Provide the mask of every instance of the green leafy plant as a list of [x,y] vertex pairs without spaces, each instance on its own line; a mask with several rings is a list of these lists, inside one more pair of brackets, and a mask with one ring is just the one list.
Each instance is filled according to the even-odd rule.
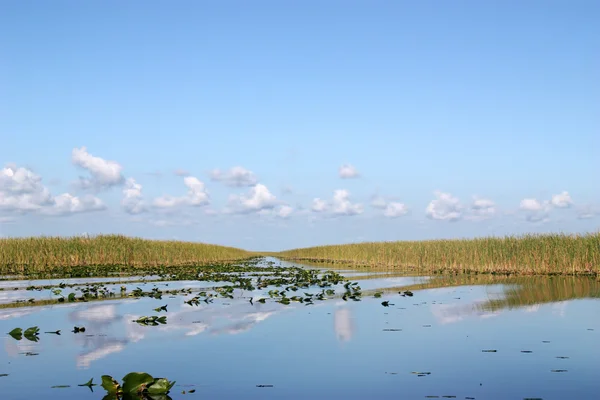
[[26,339],[36,342],[39,341],[39,328],[36,326],[27,329],[23,334]]
[[23,332],[22,328],[16,328],[9,332],[8,334],[12,337],[17,340],[21,340],[24,336],[28,340],[36,342],[39,341],[39,328],[36,326],[27,329]]
[[128,398],[139,399],[166,399],[166,396],[174,385],[175,381],[171,382],[164,378],[153,378],[150,374],[142,372],[131,372],[124,377],[122,385],[110,375],[102,375],[102,382],[101,386],[109,393],[105,399],[124,399]]
[[165,316],[149,316],[151,317],[145,316],[143,316],[132,322],[136,322],[141,325],[150,326],[155,326],[161,324],[166,324],[167,322],[167,317]]
[[7,333],[12,337],[17,340],[21,340],[23,335],[23,332],[21,328],[16,328]]

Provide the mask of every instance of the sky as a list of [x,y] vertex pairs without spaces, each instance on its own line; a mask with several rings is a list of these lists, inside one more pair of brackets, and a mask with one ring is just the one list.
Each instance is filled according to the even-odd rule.
[[0,236],[7,237],[116,233],[149,238],[207,242],[264,251],[349,242],[440,239],[555,232],[582,233],[600,230],[600,23],[600,4],[596,1],[355,1],[347,0],[259,1],[51,1],[8,0],[0,2]]

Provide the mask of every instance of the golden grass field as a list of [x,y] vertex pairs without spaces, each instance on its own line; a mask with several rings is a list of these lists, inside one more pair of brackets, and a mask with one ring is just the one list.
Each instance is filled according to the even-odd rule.
[[49,272],[53,269],[60,267],[118,265],[133,267],[156,266],[162,265],[169,266],[198,265],[244,259],[254,256],[250,252],[230,247],[190,242],[147,240],[116,235],[102,235],[89,238],[83,237],[62,238],[56,237],[12,238],[0,239],[0,273],[14,273],[26,267],[29,272]]
[[391,269],[405,269],[426,272],[485,273],[502,273],[530,275],[539,274],[563,274],[596,275],[600,274],[600,232],[581,235],[558,234],[476,238],[478,239],[385,242],[376,242],[340,245],[322,246],[284,251],[272,255],[289,260],[336,263],[354,266],[368,266],[372,268]]
[[403,270],[416,273],[493,273],[526,275],[551,274],[600,275],[600,232],[581,235],[552,234],[548,235],[532,235],[455,240],[377,242],[324,246],[289,250],[277,253],[257,253],[231,247],[189,242],[148,240],[117,235],[103,235],[92,237],[44,237],[0,239],[0,273],[17,273],[21,271],[47,273],[55,269],[63,271],[68,267],[104,266],[146,267],[200,265],[246,259],[259,255],[268,255],[288,260],[336,264],[353,267],[367,267],[377,269]]

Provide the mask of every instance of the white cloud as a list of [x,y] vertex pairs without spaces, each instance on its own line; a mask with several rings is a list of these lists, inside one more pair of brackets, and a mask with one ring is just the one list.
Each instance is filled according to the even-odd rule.
[[123,198],[121,202],[122,207],[127,213],[132,214],[138,214],[147,210],[143,202],[142,187],[140,184],[136,183],[135,179],[131,178],[128,178],[125,183],[125,187],[123,190]]
[[536,199],[532,198],[527,198],[520,201],[520,209],[526,211],[538,212],[539,211],[548,210],[549,208],[549,203],[547,202],[542,203]]
[[11,165],[11,166],[3,168],[0,172],[0,207],[15,211],[28,212],[38,210],[45,206],[51,206],[53,203],[53,199],[48,189],[42,183],[40,177],[28,169]]
[[362,204],[352,204],[349,199],[349,192],[346,190],[335,190],[333,200],[332,206],[332,210],[333,214],[340,215],[354,215],[363,213],[363,208]]
[[77,197],[67,193],[65,193],[54,197],[54,204],[50,207],[43,208],[41,211],[43,214],[60,216],[65,215],[95,211],[99,211],[107,208],[99,198],[92,196]]
[[313,199],[312,208],[311,208],[313,212],[328,212],[334,216],[348,216],[361,214],[364,210],[363,204],[353,203],[350,200],[350,195],[348,191],[343,189],[339,189],[334,191],[333,199],[330,203],[318,198]]
[[259,212],[263,210],[269,210],[274,208],[279,203],[276,197],[268,189],[264,184],[257,184],[250,189],[249,193],[242,195],[232,195],[229,197],[228,206],[226,211],[230,213],[244,213]]
[[314,198],[316,199],[313,199],[311,210],[314,212],[322,212],[326,211],[327,207],[327,202],[319,198]]
[[339,169],[339,177],[343,179],[349,179],[356,178],[360,176],[359,172],[357,171],[355,167],[349,164],[343,164]]
[[276,212],[275,216],[284,219],[286,219],[290,217],[293,211],[293,208],[290,206],[286,205],[282,205]]
[[470,206],[470,214],[465,218],[472,220],[483,220],[491,218],[496,215],[497,211],[495,203],[491,200],[482,198],[474,197],[471,205]]
[[236,166],[226,171],[222,171],[218,169],[214,169],[210,174],[212,181],[218,181],[223,182],[225,185],[233,187],[243,187],[252,186],[256,185],[258,181],[256,176],[253,172],[246,169],[240,166]]
[[97,190],[107,188],[114,186],[121,185],[125,180],[122,174],[122,167],[118,162],[106,160],[88,153],[86,147],[72,149],[72,160],[73,164],[88,171],[91,175],[91,179],[84,178],[80,178],[80,185],[85,188],[92,188]]
[[408,209],[406,205],[402,203],[398,202],[391,202],[386,205],[386,207],[383,212],[383,216],[390,218],[395,218],[400,217],[407,214],[408,213]]
[[460,219],[462,215],[462,206],[457,198],[448,193],[444,193],[440,191],[433,192],[437,198],[437,199],[431,201],[426,209],[426,216],[431,219],[438,220],[456,221]]
[[170,208],[182,206],[201,206],[209,204],[210,198],[203,182],[192,176],[188,176],[184,178],[184,183],[188,188],[188,193],[184,196],[176,197],[167,195],[156,198],[153,202],[153,206],[160,208]]
[[558,194],[552,196],[551,201],[552,206],[556,207],[557,208],[566,208],[570,207],[573,203],[572,199],[567,191],[563,191],[562,193]]
[[0,172],[0,191],[6,191],[17,194],[22,193],[32,193],[38,191],[42,186],[40,177],[29,170],[25,168],[19,168],[14,165],[3,168]]
[[530,222],[546,222],[550,220],[550,212],[555,208],[568,208],[572,206],[573,202],[568,192],[564,191],[561,194],[552,195],[551,200],[540,201],[534,198],[526,198],[521,201],[519,207],[521,211],[525,212],[525,219]]
[[11,166],[3,169],[0,173],[0,208],[6,209],[23,213],[37,212],[47,215],[66,215],[70,214],[101,210],[105,209],[103,202],[99,199],[93,196],[85,196],[82,198],[66,193],[53,197],[49,190],[43,185],[40,177],[29,170],[21,167]]

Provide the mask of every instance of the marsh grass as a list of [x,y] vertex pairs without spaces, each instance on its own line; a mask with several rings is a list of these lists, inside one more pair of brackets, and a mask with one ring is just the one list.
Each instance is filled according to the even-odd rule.
[[34,273],[48,273],[55,270],[63,272],[70,268],[92,266],[124,266],[141,268],[145,267],[198,265],[246,259],[253,257],[253,253],[235,248],[208,244],[176,241],[147,240],[117,235],[100,235],[93,237],[41,237],[0,239],[0,274],[6,275],[13,274],[20,275]]
[[600,232],[581,235],[570,235],[562,234],[491,237],[473,239],[387,242],[371,242],[354,244],[323,246],[285,251],[272,255],[288,260],[344,264],[348,266],[387,269],[401,269],[406,271],[434,273],[485,273],[531,275],[540,274],[549,274],[598,275],[600,271]]

